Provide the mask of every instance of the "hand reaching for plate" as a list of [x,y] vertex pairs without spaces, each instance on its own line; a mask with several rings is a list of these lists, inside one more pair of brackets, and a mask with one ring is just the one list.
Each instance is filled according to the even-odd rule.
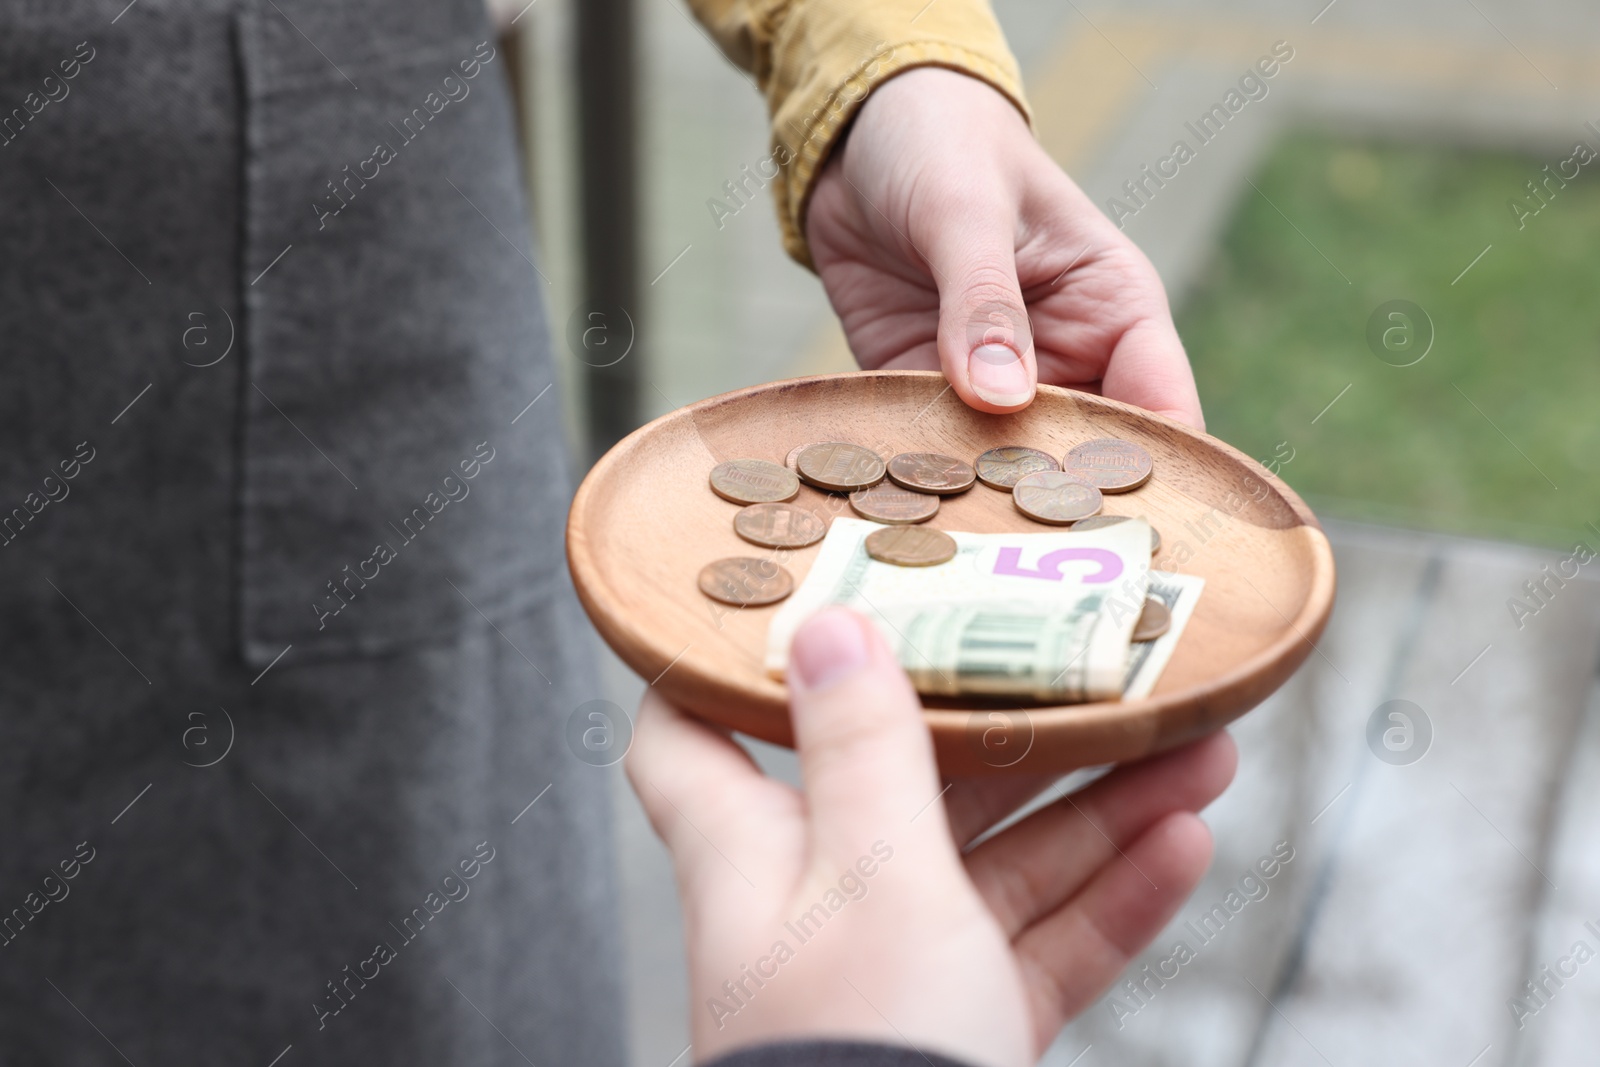
[[684,911],[691,986],[692,1038],[697,1063],[739,1047],[786,1039],[843,1038],[912,1046],[983,1065],[1032,1065],[1067,1019],[1085,1009],[1161,929],[1196,884],[1210,859],[1211,837],[1195,813],[1223,790],[1233,774],[1236,752],[1226,733],[1113,773],[971,848],[976,837],[1048,785],[1050,778],[994,777],[941,784],[917,697],[872,624],[843,608],[828,608],[803,625],[793,642],[789,680],[804,792],[766,777],[726,733],[687,717],[651,693],[641,709],[626,769],[653,825],[671,852]]
[[1203,429],[1203,418],[1189,363],[1174,327],[1163,287],[1148,259],[1097,208],[1043,151],[1012,104],[986,83],[953,71],[933,67],[909,70],[878,87],[864,102],[849,133],[817,180],[806,218],[812,258],[859,362],[865,367],[941,369],[959,396],[978,410],[1014,411],[1030,402],[1036,381],[1095,391]]

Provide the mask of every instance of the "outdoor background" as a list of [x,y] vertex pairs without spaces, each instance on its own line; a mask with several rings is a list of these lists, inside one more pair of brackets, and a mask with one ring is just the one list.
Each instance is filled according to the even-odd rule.
[[[1165,278],[1213,434],[1268,462],[1325,518],[1340,561],[1340,604],[1319,653],[1290,687],[1235,728],[1245,752],[1239,783],[1214,809],[1218,865],[1189,910],[1202,911],[1258,856],[1287,839],[1297,852],[1280,885],[1175,983],[1119,1026],[1099,1007],[1057,1042],[1050,1064],[1433,1063],[1451,1065],[1590,1062],[1600,1008],[1600,963],[1515,1010],[1525,983],[1569,953],[1600,913],[1600,805],[1580,783],[1600,772],[1594,674],[1600,639],[1600,594],[1588,568],[1520,627],[1507,604],[1581,542],[1600,549],[1600,254],[1600,159],[1554,179],[1580,142],[1600,153],[1600,9],[1556,0],[1453,0],[1076,4],[1070,0],[997,0],[995,7],[1025,71],[1041,143],[1101,206],[1161,155],[1280,40],[1295,50],[1268,87],[1125,223]],[[853,366],[817,280],[783,256],[770,203],[752,204],[718,226],[706,202],[768,153],[765,108],[750,79],[723,60],[677,0],[638,0],[643,301],[633,316],[645,419],[732,387]],[[570,0],[540,0],[521,17],[530,178],[574,442],[582,431],[581,366],[565,348],[566,319],[580,305]],[[687,1063],[687,1011],[671,872],[614,767],[615,780],[633,999],[627,1017],[640,1067]],[[1430,732],[1414,760],[1395,763],[1370,750],[1365,729],[1381,704],[1403,698],[1422,713]],[[606,696],[631,709],[641,685],[613,662]],[[793,769],[784,752],[762,753],[778,774]]]

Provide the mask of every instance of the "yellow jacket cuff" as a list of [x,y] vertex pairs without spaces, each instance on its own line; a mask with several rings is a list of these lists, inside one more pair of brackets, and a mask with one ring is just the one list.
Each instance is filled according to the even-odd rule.
[[907,69],[938,65],[979,78],[1003,94],[1028,118],[1029,114],[1017,65],[985,0],[689,0],[730,58],[754,73],[767,98],[772,121],[772,162],[777,168],[774,190],[785,248],[802,265],[813,267],[805,237],[805,216],[811,190],[838,139],[866,98],[877,86]]

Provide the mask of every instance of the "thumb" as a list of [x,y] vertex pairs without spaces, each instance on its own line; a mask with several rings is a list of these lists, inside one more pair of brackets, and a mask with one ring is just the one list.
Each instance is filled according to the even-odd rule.
[[[931,740],[916,693],[876,628],[862,616],[841,607],[829,607],[816,614],[799,629],[792,644],[789,675],[793,724],[814,838],[823,848],[858,849],[888,828],[899,829],[941,792]],[[939,826],[944,820],[943,805],[933,805],[922,820]]]
[[944,227],[930,246],[929,262],[938,284],[940,308],[937,343],[942,370],[955,391],[968,405],[986,412],[1010,412],[1026,406],[1033,400],[1037,375],[1031,327],[1016,274],[1014,228],[1014,214],[990,213],[963,215],[958,223]]

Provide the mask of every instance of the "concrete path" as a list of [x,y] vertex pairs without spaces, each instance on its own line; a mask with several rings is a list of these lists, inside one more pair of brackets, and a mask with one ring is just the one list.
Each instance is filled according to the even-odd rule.
[[[1536,969],[1566,954],[1580,937],[1600,951],[1600,938],[1582,927],[1600,916],[1591,844],[1580,837],[1600,812],[1578,766],[1600,756],[1600,705],[1594,686],[1600,639],[1600,582],[1571,582],[1519,632],[1505,601],[1561,557],[1517,547],[1335,524],[1331,529],[1340,568],[1340,601],[1320,650],[1288,687],[1234,728],[1243,756],[1237,784],[1206,814],[1217,836],[1217,860],[1205,884],[1129,976],[1143,985],[1118,989],[1064,1034],[1046,1062],[1064,1065],[1092,1043],[1094,1064],[1167,1065],[1548,1064],[1590,1062],[1600,966],[1578,974],[1542,1011],[1514,1013],[1508,1004]],[[1272,880],[1246,877],[1281,841],[1295,855]],[[1185,940],[1198,958],[1180,968],[1160,965]],[[1244,885],[1242,908],[1226,907],[1228,891]],[[1413,704],[1379,712],[1396,698]]]

